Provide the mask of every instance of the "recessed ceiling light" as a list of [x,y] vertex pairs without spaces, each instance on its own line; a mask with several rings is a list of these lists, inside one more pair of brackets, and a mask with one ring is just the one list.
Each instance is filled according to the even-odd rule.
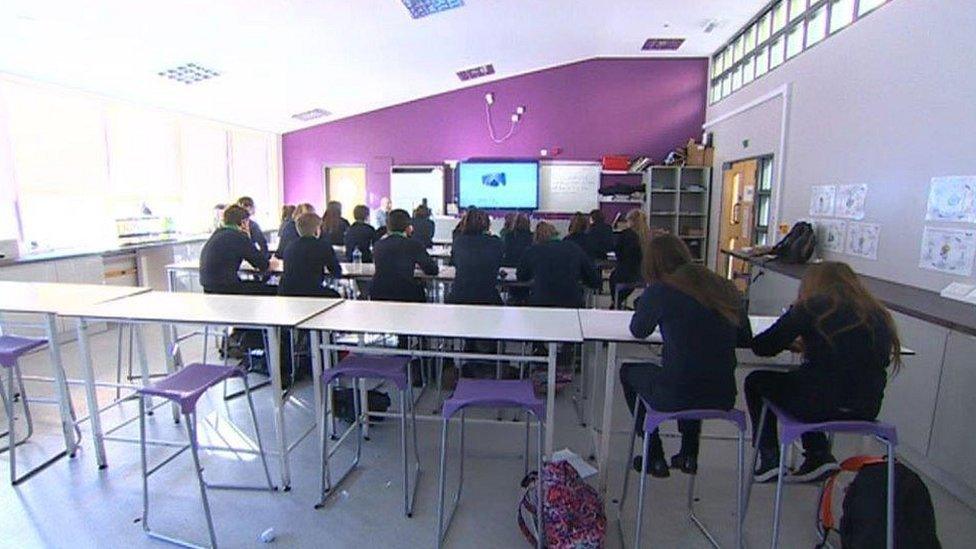
[[330,116],[332,113],[326,110],[320,108],[316,108],[311,110],[295,114],[291,116],[292,118],[303,121],[308,121],[323,117]]
[[674,51],[680,48],[685,40],[682,38],[648,38],[645,42],[642,48],[643,51]]
[[414,19],[418,19],[444,11],[461,7],[464,5],[463,0],[401,0]]
[[495,70],[492,64],[488,64],[479,66],[458,71],[456,74],[461,81],[465,81],[480,78],[494,74]]
[[160,76],[189,85],[220,76],[220,72],[194,63],[189,63],[165,70],[156,73]]

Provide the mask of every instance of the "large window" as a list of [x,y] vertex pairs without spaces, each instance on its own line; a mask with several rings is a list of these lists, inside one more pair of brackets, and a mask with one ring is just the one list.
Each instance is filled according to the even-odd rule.
[[716,103],[815,45],[891,0],[778,0],[768,5],[762,12],[739,31],[726,45],[713,55],[711,75],[711,102]]
[[177,231],[195,234],[213,228],[213,207],[247,193],[257,201],[259,221],[272,221],[279,206],[277,140],[274,134],[243,129],[18,80],[0,79],[0,238],[19,238],[25,251],[111,244],[117,239],[116,219],[151,215],[172,220]]

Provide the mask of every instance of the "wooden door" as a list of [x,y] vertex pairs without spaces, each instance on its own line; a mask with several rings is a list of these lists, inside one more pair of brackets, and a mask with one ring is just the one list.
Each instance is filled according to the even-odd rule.
[[[748,160],[732,164],[723,174],[722,205],[719,227],[719,249],[737,250],[752,245],[754,224],[753,219],[758,164],[756,160]],[[749,276],[747,263],[721,254],[717,256],[725,259],[717,264],[719,273],[736,282],[740,289],[745,290]]]

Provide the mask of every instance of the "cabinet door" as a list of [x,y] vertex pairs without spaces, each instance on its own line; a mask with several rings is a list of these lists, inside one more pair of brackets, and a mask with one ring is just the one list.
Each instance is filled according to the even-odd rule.
[[916,352],[915,356],[903,356],[903,366],[897,374],[889,377],[880,418],[897,426],[900,443],[921,455],[927,454],[939,387],[939,379],[945,347],[949,330],[897,313],[893,313],[903,346]]
[[54,261],[54,265],[57,273],[57,281],[63,283],[94,284],[104,284],[104,266],[101,255],[94,255]]
[[943,365],[928,457],[937,466],[955,477],[970,490],[976,490],[976,438],[973,434],[973,418],[976,413],[974,398],[976,391],[976,365],[973,360],[976,355],[976,338],[956,332],[950,332]]
[[[0,280],[24,282],[57,282],[56,270],[52,261],[44,261],[14,265],[0,268]],[[10,333],[30,337],[43,337],[46,333],[43,327],[44,315],[29,314],[1,313],[0,320],[3,324],[5,333]],[[26,328],[18,326],[12,326],[8,323],[27,323],[37,325],[37,327]]]

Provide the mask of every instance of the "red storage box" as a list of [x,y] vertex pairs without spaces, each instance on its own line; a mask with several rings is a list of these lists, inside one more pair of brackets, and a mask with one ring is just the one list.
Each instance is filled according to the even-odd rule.
[[607,155],[602,158],[603,170],[610,171],[627,171],[630,164],[630,159],[628,156],[620,155]]

